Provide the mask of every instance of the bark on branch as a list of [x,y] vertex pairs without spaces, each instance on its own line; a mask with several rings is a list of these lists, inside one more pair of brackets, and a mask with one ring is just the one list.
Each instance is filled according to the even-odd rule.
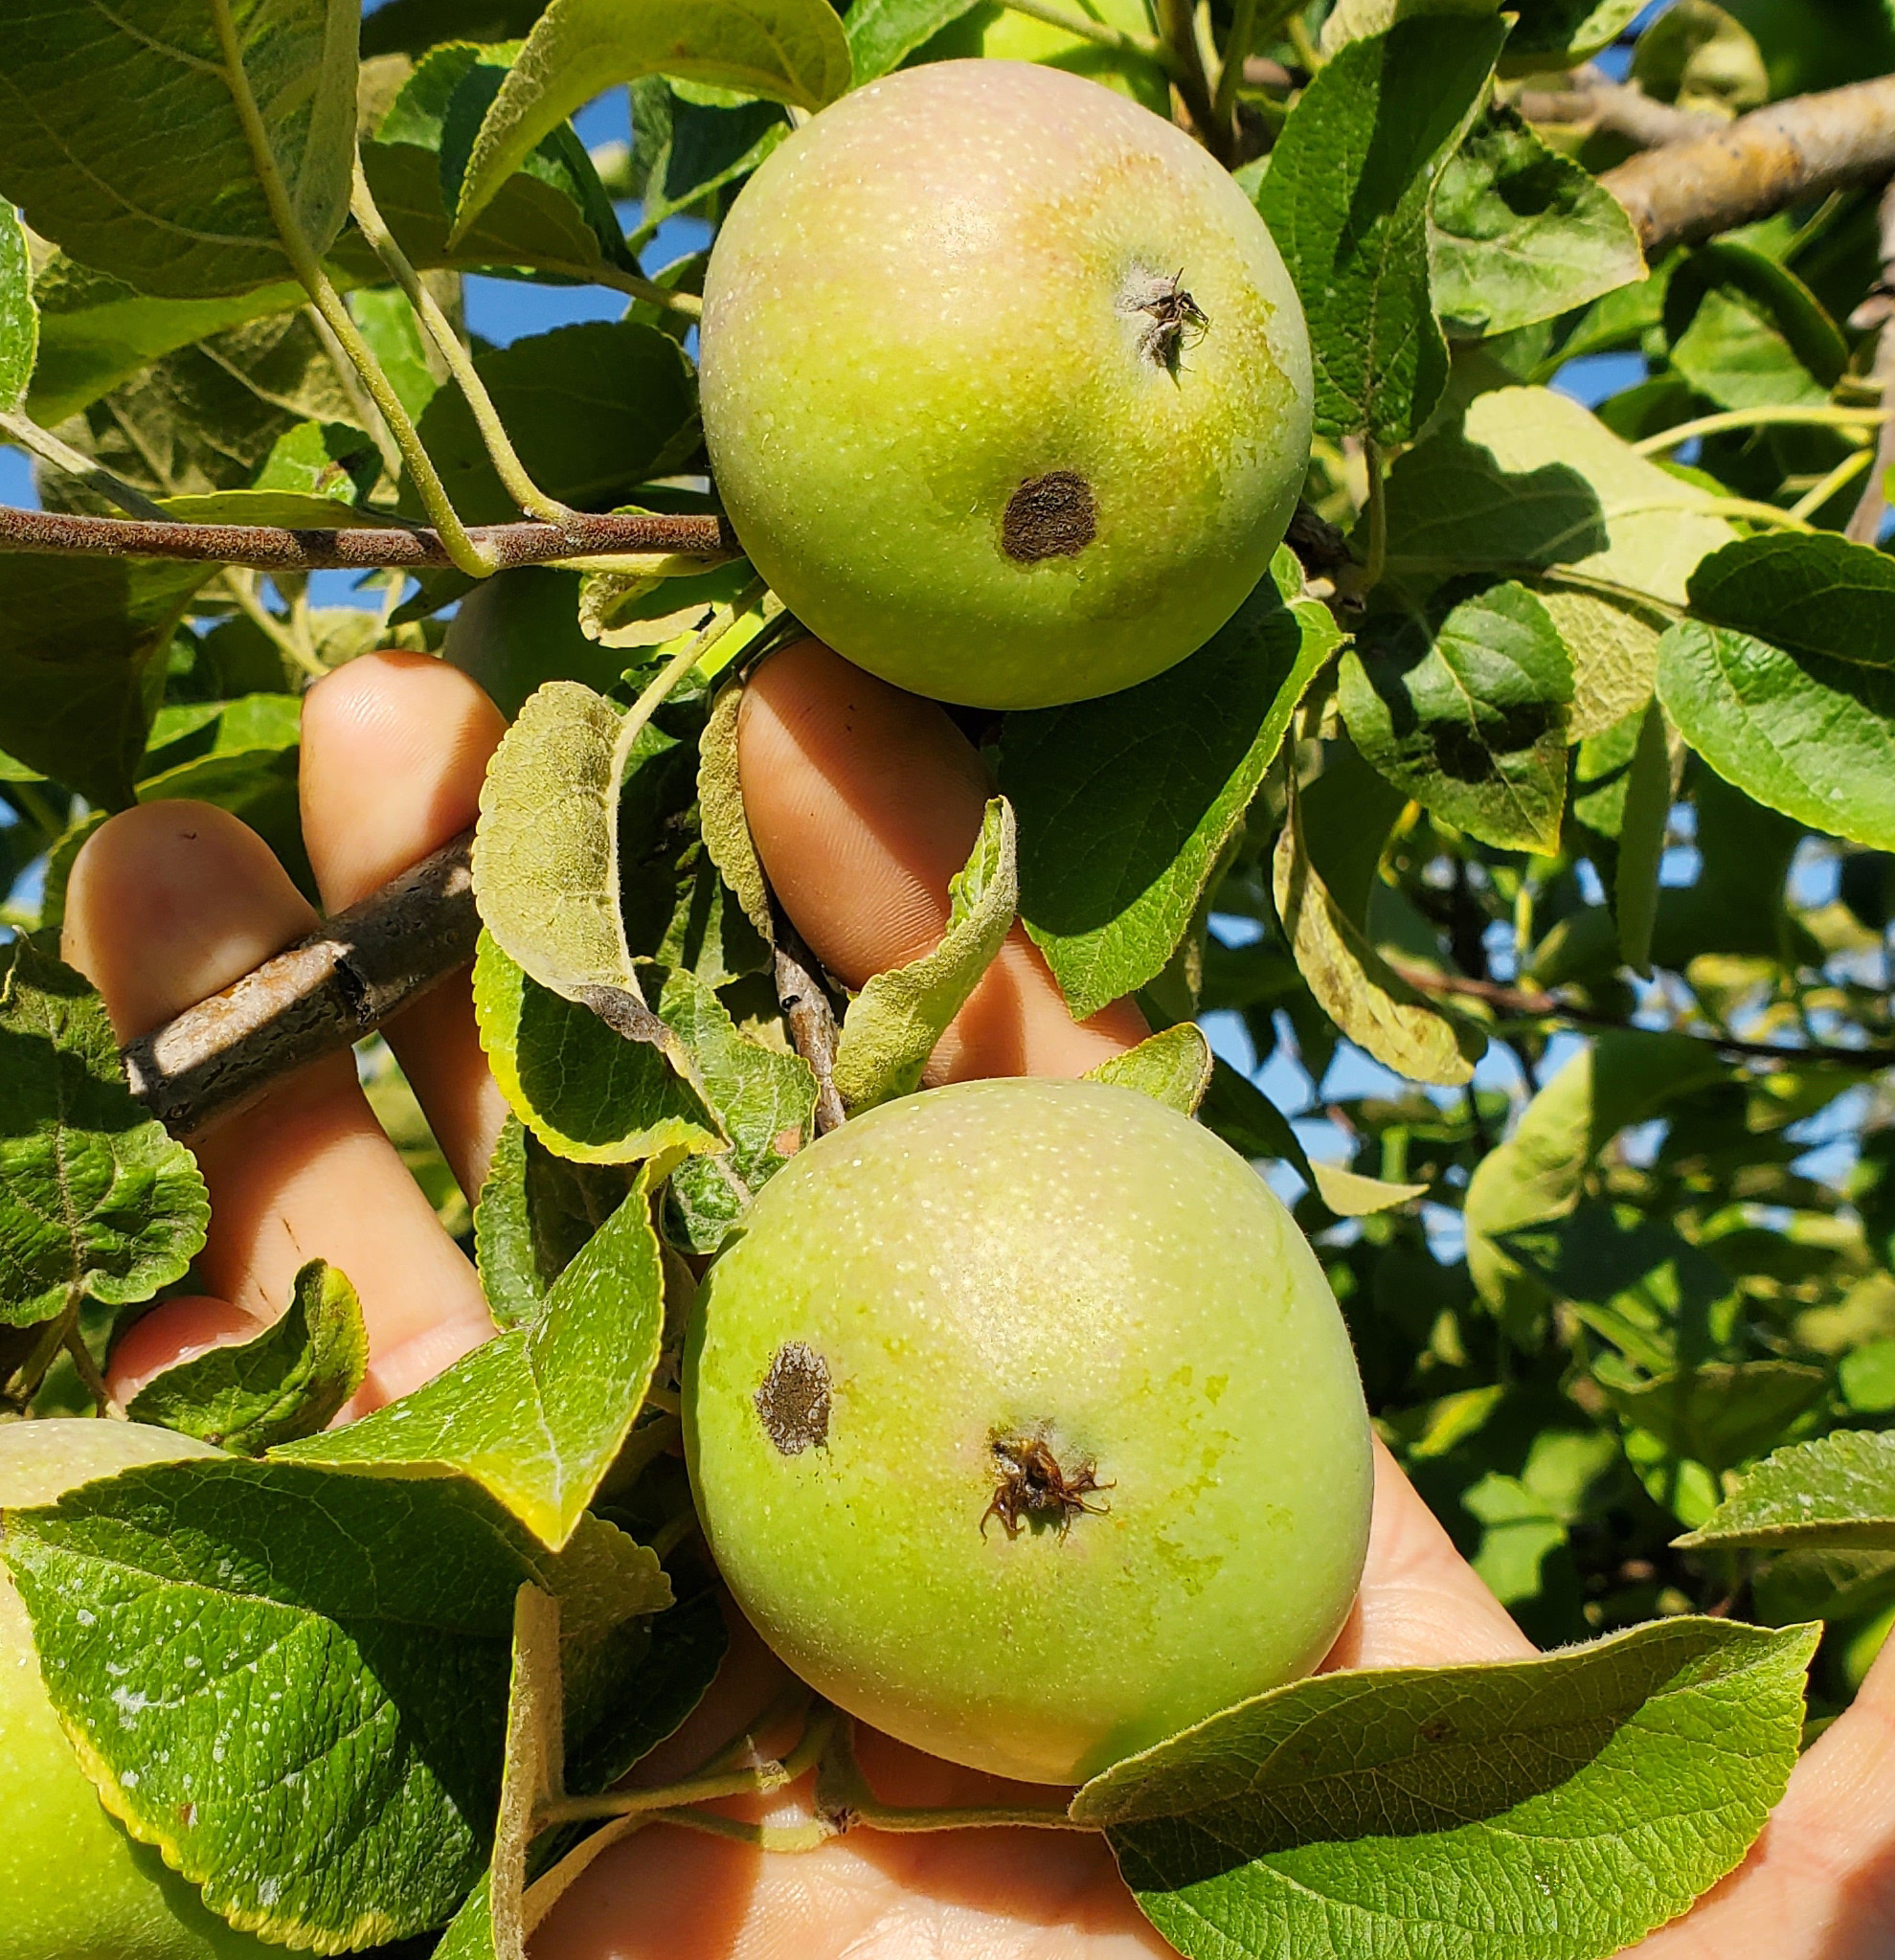
[[1853,185],[1881,180],[1895,170],[1895,77],[1886,77],[1824,93],[1794,98],[1752,112],[1705,136],[1651,149],[1603,173],[1599,181],[1628,210],[1649,259],[1681,243],[1693,243]]
[[1594,132],[1617,136],[1642,149],[1712,135],[1729,126],[1723,118],[1703,112],[1681,109],[1654,99],[1633,84],[1614,82],[1590,64],[1572,73],[1569,87],[1554,91],[1527,90],[1515,97],[1513,105],[1528,123],[1586,126]]

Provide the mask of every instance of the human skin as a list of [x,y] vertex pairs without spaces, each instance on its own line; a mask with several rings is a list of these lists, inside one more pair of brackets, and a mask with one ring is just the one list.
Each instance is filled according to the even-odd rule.
[[[1313,393],[1308,338],[1294,286],[1263,222],[1226,171],[1171,124],[1092,81],[1036,64],[980,59],[907,69],[849,95],[782,143],[742,190],[720,232],[706,278],[701,350],[702,417],[720,496],[746,553],[801,620],[850,660],[923,695],[989,708],[1036,708],[1105,694],[1144,680],[1202,646],[1253,590],[1283,533],[1308,465]],[[1203,317],[1161,342],[1157,307],[1183,286]]]
[[[533,1939],[534,1960],[1122,1960],[1169,1950],[1138,1912],[1101,1840],[1081,1834],[991,1831],[903,1837],[859,1832],[807,1855],[768,1854],[727,1840],[659,1827],[630,1837],[599,1859]],[[115,1384],[122,1395],[169,1362],[279,1311],[297,1263],[323,1252],[349,1270],[364,1298],[375,1368],[365,1400],[405,1392],[482,1336],[486,1324],[474,1275],[420,1199],[343,1060],[308,1068],[214,1136],[201,1153],[214,1205],[210,1268],[225,1296],[169,1302],[140,1322],[116,1352]],[[985,790],[976,758],[947,718],[805,643],[769,662],[752,687],[739,732],[747,804],[766,868],[801,931],[850,984],[913,957],[945,923],[945,888],[977,835]],[[85,846],[69,890],[66,952],[102,988],[122,1038],[130,1038],[231,980],[305,929],[308,910],[268,853],[234,818],[201,805],[153,803],[115,816]],[[1895,1649],[1876,1662],[1853,1706],[1800,1761],[1785,1797],[1746,1864],[1682,1921],[1642,1944],[1638,1960],[1883,1960],[1895,1947]],[[499,717],[462,674],[420,656],[367,655],[318,685],[305,704],[302,779],[305,836],[327,907],[345,906],[470,822]],[[1531,1649],[1386,1453],[1380,1451],[1364,1586],[1326,1666],[1430,1665],[1522,1656]],[[1076,1028],[1024,936],[1015,938],[934,1057],[936,1080],[1006,1073],[1079,1074],[1144,1031],[1122,1003]],[[417,1002],[388,1033],[462,1183],[474,1189],[504,1113],[475,1039],[464,978]],[[765,1707],[784,1679],[778,1665],[738,1628],[731,1664],[706,1707],[641,1769],[647,1781],[680,1775]],[[889,1801],[928,1804],[990,1802],[999,1785],[868,1733],[864,1766]],[[730,1810],[780,1818],[806,1814],[804,1790]]]

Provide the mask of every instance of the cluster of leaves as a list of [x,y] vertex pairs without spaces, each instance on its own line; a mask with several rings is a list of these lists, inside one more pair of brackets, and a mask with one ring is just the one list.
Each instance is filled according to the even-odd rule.
[[[772,978],[778,924],[745,825],[733,757],[741,669],[794,627],[741,562],[384,579],[376,607],[315,606],[303,577],[193,564],[0,554],[0,841],[16,938],[0,994],[0,1388],[39,1414],[80,1400],[117,1329],[190,1270],[207,1217],[194,1163],[130,1098],[100,1003],[47,949],[78,845],[114,808],[189,795],[242,815],[308,885],[294,802],[300,687],[371,644],[437,647],[477,674],[513,722],[483,801],[476,1009],[510,1117],[470,1228],[498,1335],[420,1392],[343,1431],[325,1427],[362,1381],[362,1320],[345,1277],[317,1263],[270,1334],[161,1376],[131,1412],[177,1433],[178,1457],[9,1511],[5,1545],[56,1704],[108,1802],[237,1925],[332,1952],[449,1928],[441,1953],[517,1955],[533,1877],[571,1848],[567,1826],[695,1705],[723,1652],[674,1452],[675,1353],[691,1280],[834,1094],[851,1111],[903,1093],[1018,916],[1079,1016],[1134,993],[1159,1033],[1111,1070],[1288,1169],[1352,1329],[1376,1421],[1478,1568],[1536,1638],[1590,1644],[1528,1664],[1328,1678],[1264,1696],[1106,1774],[1075,1797],[1162,1931],[1187,1953],[1395,1946],[1422,1921],[1441,1952],[1603,1955],[1677,1913],[1742,1857],[1791,1770],[1819,1620],[1818,1698],[1839,1707],[1895,1607],[1895,1143],[1873,1071],[1891,1045],[1895,572],[1873,543],[1883,470],[1874,194],[1846,192],[1650,264],[1598,172],[1624,150],[1588,125],[1530,125],[1519,107],[1621,35],[1639,0],[1264,5],[1210,11],[1225,52],[1262,54],[1203,129],[1272,225],[1305,301],[1318,367],[1313,507],[1353,536],[1353,556],[1306,569],[1290,552],[1208,645],[1143,687],[989,728],[999,787],[936,951],[846,1002],[830,1083],[794,1049]],[[666,216],[717,217],[801,112],[912,59],[1016,51],[1089,68],[1162,109],[1184,57],[1137,8],[1015,51],[988,0],[497,0],[483,10],[394,0],[361,26],[344,0],[162,20],[45,0],[0,71],[0,430],[34,449],[48,508],[333,529],[426,511],[404,420],[463,519],[504,522],[516,508],[466,396],[350,207],[352,171],[451,322],[465,271],[620,291],[625,318],[472,350],[474,368],[533,482],[576,507],[707,510],[687,327],[706,254],[647,273],[638,255]],[[1752,105],[1810,46],[1753,41],[1734,10],[1677,0],[1631,54],[1647,95],[1710,116]],[[381,1078],[390,1122],[457,1230],[468,1213],[398,1082]],[[631,142],[595,159],[566,119],[614,84],[631,84]],[[1572,362],[1617,353],[1632,378],[1593,413],[1547,385]],[[1855,1145],[1840,1175],[1807,1159],[1824,1116]],[[1839,67],[1895,56],[1867,34],[1825,51]]]

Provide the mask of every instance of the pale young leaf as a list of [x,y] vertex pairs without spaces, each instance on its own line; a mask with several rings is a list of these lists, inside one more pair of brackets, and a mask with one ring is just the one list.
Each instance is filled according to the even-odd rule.
[[950,917],[942,939],[932,951],[906,966],[873,976],[847,1007],[835,1058],[835,1085],[846,1108],[855,1113],[917,1087],[926,1059],[997,956],[1013,922],[1018,899],[1017,830],[1012,807],[1003,796],[987,803],[981,833],[965,866],[949,885]]
[[13,414],[25,400],[36,358],[39,327],[38,315],[34,300],[32,272],[24,233],[14,210],[0,199],[0,413]]
[[1387,1210],[1427,1195],[1429,1184],[1386,1181],[1362,1174],[1346,1168],[1313,1160],[1309,1165],[1317,1194],[1326,1207],[1340,1217],[1367,1216]]
[[1201,1028],[1194,1022],[1184,1022],[1153,1034],[1133,1048],[1103,1063],[1088,1072],[1087,1078],[1135,1089],[1187,1115],[1196,1115],[1211,1084],[1213,1057]]
[[1319,1004],[1344,1035],[1387,1066],[1411,1080],[1453,1086],[1468,1081],[1486,1040],[1472,1025],[1447,1015],[1374,951],[1363,930],[1342,912],[1310,862],[1303,843],[1299,812],[1294,797],[1275,850],[1273,867],[1275,905],[1297,965]]
[[720,875],[736,896],[746,916],[767,943],[775,943],[767,882],[747,822],[737,761],[737,723],[744,692],[741,681],[733,681],[718,693],[700,737],[697,786],[704,845]]
[[557,1599],[528,1583],[516,1594],[505,1755],[488,1889],[494,1960],[526,1960],[527,1925],[523,1904],[528,1857],[536,1830],[536,1814],[545,1803],[564,1793],[564,1702],[560,1657],[560,1611]]
[[127,1407],[133,1421],[158,1424],[242,1454],[253,1455],[323,1430],[362,1386],[369,1361],[368,1336],[356,1292],[342,1272],[319,1259],[307,1262],[296,1274],[290,1303],[283,1316],[247,1342],[214,1347],[162,1372],[142,1388]]

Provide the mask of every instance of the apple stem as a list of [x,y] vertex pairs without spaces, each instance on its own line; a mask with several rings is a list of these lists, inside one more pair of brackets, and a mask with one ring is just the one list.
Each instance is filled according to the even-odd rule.
[[860,1767],[853,1746],[853,1719],[842,1714],[835,1721],[817,1767],[815,1804],[818,1820],[828,1823],[838,1835],[859,1827],[894,1834],[990,1828],[1034,1828],[1091,1832],[1097,1827],[1076,1821],[1064,1807],[1045,1805],[965,1807],[910,1807],[886,1805],[877,1797]]

